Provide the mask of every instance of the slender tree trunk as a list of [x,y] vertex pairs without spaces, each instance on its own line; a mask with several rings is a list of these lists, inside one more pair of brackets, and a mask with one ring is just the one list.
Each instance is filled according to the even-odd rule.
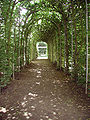
[[[15,28],[14,29],[14,34],[13,47],[13,59],[12,57],[13,61],[13,81],[15,78],[15,66],[14,61],[15,63],[14,59],[15,53],[15,46],[16,34],[16,28]],[[15,26],[14,24],[14,28]]]
[[73,2],[71,2],[72,7],[72,11],[73,15],[72,13],[73,25],[74,29],[75,41],[75,51],[73,57],[74,55],[73,59],[74,63],[74,78],[76,82],[78,79],[78,68],[77,70],[78,66],[78,63],[77,58],[78,60],[77,47],[78,46],[77,39],[77,34],[76,23],[75,16],[75,12],[73,4]]
[[87,92],[88,86],[88,7],[87,0],[86,1],[86,88],[85,92],[87,95],[88,90]]
[[54,53],[53,57],[53,61],[55,64],[56,58],[56,48],[55,44],[56,46],[55,41],[55,37],[53,40],[53,52],[54,50],[53,55]]
[[48,43],[48,58],[50,61],[50,40]]
[[23,62],[22,58],[23,60],[23,55],[22,57],[23,53],[23,29],[21,35],[20,48],[20,69],[22,66]]
[[65,46],[65,33],[64,35],[64,68],[66,68],[66,57]]
[[57,70],[61,69],[60,68],[60,41],[59,37],[60,37],[58,33],[59,31],[57,33],[57,39],[56,37],[57,41]]
[[69,53],[68,40],[68,34],[67,23],[65,19],[64,21],[65,33],[65,49],[66,61],[66,71],[65,69],[66,73],[67,75],[69,71]]
[[22,54],[23,60],[23,67],[26,63],[25,52],[25,38],[24,36],[23,43],[23,56]]
[[19,34],[18,47],[18,71],[20,71],[20,17],[19,19]]
[[55,42],[55,62],[57,62],[57,33],[56,31]]
[[58,33],[59,41],[59,45],[60,51],[59,49],[60,53],[59,52],[60,56],[60,61],[59,59],[60,63],[60,71],[62,67],[62,48],[61,43],[62,45],[61,38],[61,34],[60,25],[58,25]]
[[52,52],[51,41],[50,42],[50,50],[49,48],[50,52],[50,60],[52,63]]
[[53,56],[54,54],[53,47],[54,49],[53,44],[53,38],[52,40],[52,45],[51,43],[52,49],[52,63],[53,61]]
[[30,38],[29,40],[29,44],[28,42],[29,46],[28,55],[28,60],[30,65],[30,55],[31,57],[30,52]]
[[26,65],[28,64],[27,55],[27,50],[28,50],[27,46],[28,48],[27,43],[27,37],[26,35],[25,41],[26,45],[25,43],[25,53]]
[[77,61],[78,63],[77,58],[78,58],[77,51],[77,37],[76,28],[76,24],[74,20],[74,24],[75,36],[75,47],[74,60],[74,77],[77,82],[78,78],[78,73],[77,66],[78,68],[77,64],[78,65]]
[[72,50],[71,54],[72,58],[71,59],[71,67],[72,77],[73,75],[73,26],[72,15],[71,18],[71,44],[72,48],[71,52]]

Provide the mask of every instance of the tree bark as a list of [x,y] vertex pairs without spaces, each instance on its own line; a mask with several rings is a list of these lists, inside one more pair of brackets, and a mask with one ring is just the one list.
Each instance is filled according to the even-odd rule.
[[73,4],[73,0],[71,3],[72,9],[72,18],[73,22],[74,32],[75,40],[74,38],[75,42],[75,51],[73,55],[74,57],[73,56],[74,66],[74,78],[76,82],[78,79],[78,69],[77,66],[78,68],[78,63],[77,58],[78,60],[77,48],[78,44],[77,43],[77,35],[76,22],[75,18],[76,20],[75,16],[76,18],[75,13],[75,12]]
[[88,91],[88,7],[87,0],[86,1],[86,88],[85,92],[87,95]]
[[59,52],[60,56],[60,71],[62,67],[62,47],[61,43],[62,45],[61,38],[61,34],[60,25],[58,25],[58,35],[60,47],[60,51],[59,49],[60,53]]
[[65,69],[67,75],[69,72],[69,53],[68,40],[68,31],[67,24],[66,20],[64,20],[64,24],[65,36],[65,49],[66,61],[66,68]]

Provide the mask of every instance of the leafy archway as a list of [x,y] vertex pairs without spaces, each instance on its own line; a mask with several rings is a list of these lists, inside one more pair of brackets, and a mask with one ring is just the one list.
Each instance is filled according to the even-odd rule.
[[[26,65],[30,64],[30,63],[36,56],[36,44],[38,40],[42,41],[47,42],[48,46],[48,57],[50,61],[57,64],[57,69],[64,70],[66,74],[71,74],[72,78],[77,82],[83,84],[85,84],[85,76],[87,76],[86,79],[86,90],[87,92],[88,84],[88,51],[88,38],[88,3],[83,0],[56,0],[58,1],[52,0],[28,0],[30,1],[22,0],[0,0],[0,23],[1,21],[0,28],[1,26],[0,33],[0,65],[0,86],[3,87],[7,85],[7,84],[10,80],[10,79],[12,75],[14,80],[14,73],[18,71],[20,71],[20,69]],[[87,65],[86,62],[86,46],[87,48]],[[85,18],[87,22],[87,26],[86,28]],[[87,46],[86,43],[86,35],[87,37]],[[85,14],[85,12],[87,16],[87,20]]]

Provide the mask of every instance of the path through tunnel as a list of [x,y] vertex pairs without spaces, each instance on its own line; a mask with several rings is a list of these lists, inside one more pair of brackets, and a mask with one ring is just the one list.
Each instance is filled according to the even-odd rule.
[[[26,67],[19,73],[16,75],[15,79],[2,94],[1,96],[0,94],[0,105],[1,105],[6,108],[6,112],[1,114],[2,116],[2,120],[88,120],[90,119],[89,108],[89,98],[85,96],[84,91],[79,85],[79,87],[74,83],[71,82],[69,76],[66,76],[64,72],[57,71],[54,65],[47,60],[35,60],[37,61],[32,61],[32,63]],[[4,107],[3,110],[4,111],[5,111]]]
[[[87,0],[31,0],[0,0],[0,57],[0,90],[2,94],[5,93],[6,97],[2,95],[1,102],[3,98],[8,99],[7,95],[8,95],[9,85],[12,85],[14,90],[18,90],[19,89],[13,85],[15,81],[15,85],[18,84],[17,79],[20,79],[20,82],[23,82],[21,88],[26,84],[27,93],[29,88],[28,84],[31,84],[31,77],[35,83],[34,79],[34,72],[36,76],[36,74],[38,67],[42,67],[38,70],[43,69],[45,73],[44,79],[45,85],[44,83],[40,89],[44,89],[44,85],[48,88],[50,87],[54,90],[52,86],[53,82],[55,83],[57,94],[60,89],[60,94],[65,94],[61,88],[63,81],[63,77],[69,77],[70,86],[75,90],[74,88],[80,88],[80,93],[82,97],[82,93],[86,99],[89,99],[90,93],[90,59],[89,61],[90,52],[88,42],[88,8],[89,4]],[[84,118],[84,113],[80,119],[77,112],[77,119],[74,115],[75,119],[70,117],[70,114],[66,116],[69,118],[66,120],[80,120]],[[40,116],[32,120],[42,120],[44,119],[53,120],[57,118],[49,118],[46,114],[47,118],[40,118]],[[6,105],[2,102],[0,109],[2,112],[2,106],[8,108],[8,100]],[[64,114],[59,110],[57,119],[60,120],[60,114]],[[43,92],[45,95],[47,90],[47,95],[51,93],[52,94],[51,98],[54,93],[48,92],[48,89],[46,89],[45,93]],[[58,90],[58,82],[54,82],[55,80],[61,82]],[[88,119],[88,115],[86,115],[84,120]],[[51,66],[51,62],[54,66],[54,70]],[[81,104],[78,107],[84,109]],[[16,117],[14,118],[11,117],[7,119],[16,119]],[[20,78],[15,77],[20,74]],[[57,78],[59,73],[61,78]],[[23,81],[22,75],[26,79]],[[61,120],[67,119],[62,117],[61,117]],[[23,72],[26,69],[25,76]],[[85,107],[85,108],[88,112],[88,107]],[[39,76],[39,81],[42,77]],[[31,93],[30,96],[34,97]],[[30,72],[30,66],[32,67]],[[32,86],[35,86],[34,82]],[[24,87],[22,90],[24,93]],[[49,77],[48,73],[51,74]],[[48,82],[52,81],[51,84]],[[67,88],[63,87],[68,91]],[[67,85],[65,85],[69,87],[66,81]],[[12,103],[11,98],[9,98]],[[48,101],[47,99],[45,105]],[[28,81],[25,83],[25,80]],[[53,113],[56,115],[56,112]],[[74,93],[75,95],[78,93]],[[14,97],[13,95],[10,97]],[[72,98],[70,101],[72,102]],[[48,105],[45,106],[48,107]],[[55,75],[56,72],[56,77]],[[56,108],[59,109],[61,108]],[[19,118],[22,119],[24,118]],[[49,83],[49,87],[48,86]]]

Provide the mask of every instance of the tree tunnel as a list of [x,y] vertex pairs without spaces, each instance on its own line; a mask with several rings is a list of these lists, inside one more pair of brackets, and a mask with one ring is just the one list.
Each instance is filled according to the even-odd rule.
[[70,74],[73,79],[79,84],[86,85],[86,94],[88,90],[89,92],[89,84],[90,84],[88,80],[90,70],[88,69],[90,64],[88,62],[88,55],[90,54],[88,48],[88,7],[89,3],[87,3],[87,0],[86,1],[82,0],[22,0],[0,0],[0,54],[0,86],[3,87],[7,85],[10,81],[10,79],[12,75],[14,80],[14,76],[15,72],[20,72],[23,67],[26,66],[31,63],[31,61],[36,59],[37,55],[37,43],[41,42],[42,41],[48,44],[48,58],[52,63],[56,63],[56,68],[59,70],[63,70],[66,74]]

